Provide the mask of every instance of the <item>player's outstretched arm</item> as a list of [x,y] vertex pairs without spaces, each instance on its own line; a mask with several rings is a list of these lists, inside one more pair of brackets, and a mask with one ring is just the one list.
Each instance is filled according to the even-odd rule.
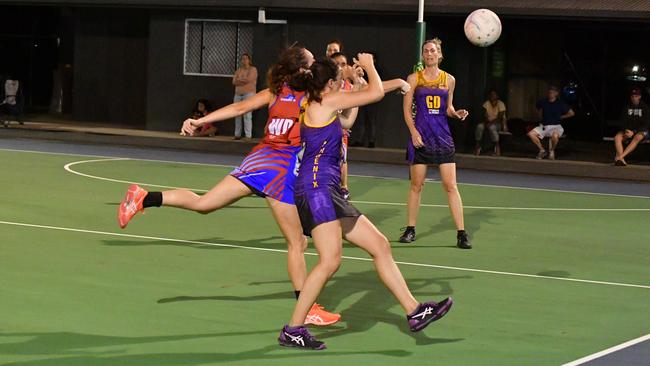
[[264,89],[256,94],[244,100],[224,107],[216,110],[201,118],[197,119],[188,119],[184,121],[181,132],[181,135],[192,135],[195,130],[206,124],[231,119],[244,114],[268,105],[273,100],[274,96],[268,89]]
[[377,72],[371,55],[361,53],[355,61],[358,65],[364,69],[368,75],[369,79],[368,87],[357,92],[343,93],[336,93],[330,94],[323,100],[322,105],[331,108],[335,111],[366,105],[379,101],[383,98],[384,92],[381,80]]
[[384,89],[384,93],[387,94],[395,90],[399,90],[401,94],[405,94],[411,90],[411,85],[406,81],[402,79],[398,78],[396,79],[392,79],[387,81],[383,81],[382,84]]

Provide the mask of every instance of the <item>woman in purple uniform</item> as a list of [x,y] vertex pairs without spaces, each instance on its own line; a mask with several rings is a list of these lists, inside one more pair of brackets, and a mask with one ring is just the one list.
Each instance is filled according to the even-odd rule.
[[[469,238],[464,226],[463,207],[456,180],[455,148],[448,124],[448,117],[464,120],[468,115],[467,110],[456,110],[453,105],[453,94],[455,86],[455,78],[438,67],[443,58],[440,40],[436,38],[425,41],[422,47],[422,58],[425,66],[424,70],[409,75],[407,81],[411,86],[411,90],[405,94],[403,106],[405,121],[411,135],[407,148],[407,159],[410,165],[410,177],[411,183],[407,203],[407,225],[399,241],[403,243],[411,243],[416,239],[415,227],[419,211],[422,190],[424,186],[428,165],[433,164],[438,165],[443,188],[447,195],[449,205],[457,230],[457,247],[464,249],[471,249]],[[413,113],[413,105],[415,105],[415,117]]]
[[328,280],[339,268],[342,249],[342,237],[365,250],[372,256],[377,271],[381,279],[403,307],[411,331],[420,331],[432,322],[441,318],[451,308],[452,300],[448,298],[439,303],[434,302],[420,303],[414,298],[392,256],[390,245],[385,236],[364,216],[353,206],[343,198],[340,185],[343,131],[337,111],[369,104],[380,100],[384,94],[384,89],[370,54],[359,54],[357,62],[369,75],[369,87],[360,91],[340,93],[340,71],[330,59],[315,62],[310,68],[311,73],[305,75],[305,88],[308,93],[308,101],[301,123],[302,157],[295,188],[295,199],[304,233],[313,237],[314,244],[319,254],[319,261],[308,275],[289,324],[280,331],[279,345],[309,349],[325,349],[325,344],[315,339],[304,326],[305,316]]

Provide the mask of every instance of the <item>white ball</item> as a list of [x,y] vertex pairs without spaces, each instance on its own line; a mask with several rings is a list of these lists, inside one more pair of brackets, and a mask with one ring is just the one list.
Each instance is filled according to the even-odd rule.
[[491,45],[499,39],[502,29],[501,23],[499,18],[495,13],[488,9],[479,9],[472,12],[466,19],[464,26],[464,31],[467,38],[474,45],[481,47],[486,47]]

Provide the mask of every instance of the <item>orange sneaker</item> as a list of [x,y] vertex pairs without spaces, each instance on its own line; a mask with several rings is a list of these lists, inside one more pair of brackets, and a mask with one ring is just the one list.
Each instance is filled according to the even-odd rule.
[[316,303],[315,303],[310,310],[305,320],[305,325],[311,324],[318,326],[325,326],[333,324],[339,321],[341,317],[340,314],[331,313],[324,310],[322,306]]
[[118,209],[118,219],[119,225],[123,230],[135,214],[140,211],[144,211],[143,205],[143,201],[148,192],[146,190],[135,184],[129,186],[128,190],[124,199],[121,203]]

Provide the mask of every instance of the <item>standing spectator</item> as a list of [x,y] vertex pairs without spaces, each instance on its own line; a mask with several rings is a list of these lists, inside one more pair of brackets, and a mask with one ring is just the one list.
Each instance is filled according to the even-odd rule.
[[[559,90],[556,86],[550,86],[547,93],[547,98],[539,100],[536,105],[538,113],[541,113],[541,122],[539,126],[531,130],[528,135],[532,142],[538,147],[539,151],[537,155],[537,159],[542,159],[548,155],[549,160],[555,160],[555,149],[557,146],[560,138],[563,134],[564,130],[561,124],[561,120],[569,118],[575,115],[574,111],[566,104],[558,98]],[[541,141],[546,137],[550,137],[549,149],[548,154]]]
[[337,39],[332,39],[334,40],[329,41],[326,48],[326,57],[332,57],[333,54],[337,53],[341,53],[343,49],[343,46],[341,41]]
[[[10,75],[0,78],[2,82],[0,86],[0,115],[9,115],[9,118],[13,117],[21,124],[23,124],[21,117],[24,105],[24,101],[22,93],[22,87],[19,81]],[[6,128],[9,125],[10,121],[3,118],[3,124]]]
[[[208,115],[211,111],[210,102],[206,99],[199,99],[196,104],[191,116],[192,119],[198,119]],[[218,134],[218,129],[215,125],[211,123],[206,124],[201,126],[193,136],[197,137],[212,136]]]
[[[637,145],[642,141],[650,138],[650,108],[641,99],[641,90],[637,88],[631,90],[630,101],[623,109],[621,116],[623,123],[623,130],[617,133],[614,139],[616,152],[615,161],[615,166],[626,166],[627,164],[624,158],[629,154],[636,149]],[[627,147],[623,150],[623,142],[631,138],[632,140]]]
[[[258,73],[256,68],[252,64],[252,58],[247,52],[241,55],[241,62],[240,66],[236,71],[232,82],[235,87],[234,103],[245,100],[256,93],[256,86]],[[250,139],[252,136],[252,112],[247,112],[243,117],[245,138]],[[236,117],[235,124],[235,132],[234,139],[237,140],[241,139],[242,133],[242,117]]]
[[500,100],[496,90],[491,90],[488,95],[488,99],[482,106],[484,110],[484,120],[476,126],[475,135],[476,144],[475,151],[475,155],[480,155],[481,151],[481,143],[486,126],[491,140],[494,144],[494,153],[497,157],[501,155],[499,140],[499,132],[501,131],[508,132],[505,113],[506,111],[506,105]]

